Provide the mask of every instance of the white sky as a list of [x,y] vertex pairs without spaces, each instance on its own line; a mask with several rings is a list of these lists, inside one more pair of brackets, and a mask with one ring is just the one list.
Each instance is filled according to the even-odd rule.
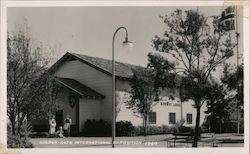
[[[25,19],[27,19],[27,24],[28,24],[30,33],[35,40],[42,43],[45,47],[45,48],[49,46],[56,49],[58,54],[53,54],[57,59],[67,52],[73,52],[102,58],[111,59],[111,45],[114,32],[119,26],[125,26],[128,30],[129,40],[134,43],[134,47],[132,51],[128,53],[122,49],[122,45],[125,35],[125,31],[119,31],[116,38],[115,47],[116,60],[133,64],[146,66],[147,60],[147,53],[153,51],[152,44],[151,42],[155,35],[162,35],[166,27],[162,20],[158,16],[172,13],[177,7],[65,7],[52,7],[48,8],[8,8],[7,13],[8,27],[8,31],[12,32],[17,30],[18,25],[23,25]],[[184,10],[191,9],[197,9],[206,16],[219,15],[223,9],[223,7],[211,7],[207,6],[205,7],[178,7],[179,8]],[[234,64],[237,58],[233,57],[230,59]],[[241,33],[243,24],[239,24],[240,31]],[[240,51],[242,48],[240,44]]]

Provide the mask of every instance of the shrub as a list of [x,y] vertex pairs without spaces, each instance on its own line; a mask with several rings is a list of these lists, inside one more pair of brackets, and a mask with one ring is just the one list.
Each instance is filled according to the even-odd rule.
[[[203,123],[202,128],[202,132],[207,132],[224,133],[236,133],[237,131],[237,122],[235,121],[226,121],[222,123],[216,122],[216,121],[209,125],[209,121],[207,120]],[[240,133],[244,133],[244,123],[243,118],[240,122]]]
[[[176,127],[172,126],[163,125],[161,126],[153,126],[151,125],[150,127],[150,124],[147,128],[147,135],[151,135],[164,134],[170,134],[176,132],[177,132],[177,131]],[[134,136],[143,135],[143,127],[141,126],[135,126],[134,129],[133,134]]]
[[33,132],[28,136],[31,138],[48,138],[49,137],[49,133],[47,132]]
[[116,136],[131,136],[135,133],[133,133],[134,131],[134,127],[131,122],[127,121],[118,121],[120,122],[116,122]]
[[142,126],[134,126],[134,129],[132,134],[134,135],[132,136],[139,136],[144,134],[144,130]]
[[147,129],[147,134],[150,135],[162,134],[163,132],[161,128],[162,127],[152,126],[148,126]]
[[189,132],[194,133],[194,128],[192,127],[181,126],[178,128],[179,132]]
[[[108,122],[104,120],[99,120],[89,119],[84,123],[84,127],[82,132],[83,134],[83,136],[102,137],[107,136],[111,136],[112,131],[112,127],[111,123]],[[134,127],[131,122],[127,121],[118,121],[120,122],[116,122],[116,136],[132,136],[134,133]]]
[[14,135],[13,136],[12,131],[10,125],[7,126],[7,142],[8,148],[33,148],[33,146],[31,142],[30,141],[29,135],[30,131],[30,128],[28,124],[26,123],[24,123],[21,127],[20,132],[18,134]]
[[87,120],[84,124],[83,130],[82,132],[84,136],[103,137],[106,136],[111,136],[111,124],[109,122],[102,120],[97,120],[91,119],[93,120]]

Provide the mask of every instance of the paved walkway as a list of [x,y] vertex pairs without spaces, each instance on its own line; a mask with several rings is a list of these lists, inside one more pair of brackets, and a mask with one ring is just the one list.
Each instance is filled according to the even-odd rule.
[[[88,147],[92,148],[93,147],[110,148],[111,146],[111,138],[109,137],[71,137],[67,138],[34,138],[30,140],[33,144],[35,148],[77,148]],[[149,148],[156,147],[166,147],[167,149],[167,139],[169,139],[173,137],[172,133],[165,135],[150,135],[146,137],[142,136],[134,137],[116,137],[115,142],[115,147],[123,147],[138,148],[145,147]],[[242,135],[238,136],[235,134],[217,134],[213,137],[218,141],[219,141],[219,147],[243,147],[244,145],[244,136]],[[212,147],[212,143],[210,142],[203,142],[206,140],[210,140],[211,138],[211,134],[202,134],[201,136],[201,140],[198,144],[198,147]],[[190,143],[182,143],[177,141],[175,147],[178,148],[180,147],[183,148],[187,147],[191,147],[193,145]]]

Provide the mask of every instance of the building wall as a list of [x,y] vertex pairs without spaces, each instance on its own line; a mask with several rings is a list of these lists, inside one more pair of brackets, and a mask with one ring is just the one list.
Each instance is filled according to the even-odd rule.
[[92,99],[82,98],[81,100],[80,98],[79,107],[79,128],[80,126],[79,130],[82,131],[84,124],[85,123],[87,119],[94,119],[99,120],[101,117],[101,107],[100,109],[101,104],[100,100],[96,99]]
[[63,119],[67,118],[66,117],[66,115],[70,115],[70,116],[72,120],[72,125],[76,125],[76,105],[72,108],[69,103],[69,90],[68,90],[65,88],[59,93],[58,102],[60,105],[60,109],[64,110],[63,111]]
[[94,90],[104,95],[106,97],[101,101],[100,106],[103,109],[99,112],[103,120],[111,121],[112,117],[112,104],[111,106],[112,101],[112,97],[111,88],[112,88],[111,83],[111,76],[102,72],[99,70],[88,65],[77,60],[73,60],[75,61],[70,61],[66,62],[55,72],[55,76],[60,77],[71,78],[76,80],[80,82]]
[[[168,125],[170,126],[174,124],[169,124],[169,113],[175,113],[176,115],[176,122],[177,122],[181,120],[181,103],[179,98],[175,97],[174,101],[167,96],[163,96],[159,102],[155,102],[155,104],[152,108],[152,112],[156,112],[156,123],[154,124],[149,124],[159,126],[164,125]],[[124,98],[119,100],[121,101],[120,111],[117,116],[117,121],[125,120],[127,121],[131,121],[133,125],[137,126],[142,124],[143,121],[139,114],[135,113],[129,109],[127,107],[125,103],[124,102],[128,100],[129,100],[129,95],[127,92],[123,92],[119,91],[120,98]],[[182,117],[185,121],[184,125],[187,126],[192,127],[190,126],[195,126],[196,114],[196,110],[193,106],[193,101],[182,102]],[[205,103],[201,109],[200,125],[204,122],[206,109],[205,105]],[[192,124],[188,124],[186,121],[187,115],[187,113],[192,114]]]

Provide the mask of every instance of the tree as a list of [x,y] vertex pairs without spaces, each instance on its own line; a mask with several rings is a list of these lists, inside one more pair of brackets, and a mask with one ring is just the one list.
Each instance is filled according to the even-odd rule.
[[39,116],[46,117],[51,111],[55,109],[57,105],[54,100],[55,100],[56,92],[52,96],[51,93],[56,91],[55,82],[51,76],[47,73],[48,67],[48,63],[49,61],[41,56],[42,49],[38,46],[35,45],[27,31],[20,30],[16,33],[8,33],[7,44],[7,109],[7,114],[10,121],[12,134],[16,135],[20,133],[21,127],[24,123],[31,119],[32,117],[39,118]]
[[210,131],[215,132],[222,132],[222,125],[229,122],[230,108],[229,104],[230,100],[230,98],[228,98],[228,96],[223,84],[215,83],[212,86],[212,91],[210,91],[209,95],[210,95],[207,102],[207,110],[205,113],[209,115],[207,118],[210,125]]
[[229,91],[236,91],[235,95],[234,96],[234,100],[237,102],[238,106],[244,105],[243,104],[243,97],[244,99],[243,92],[244,87],[243,78],[243,63],[236,68],[237,69],[232,71],[234,72],[230,72],[229,67],[231,66],[227,65],[224,68],[224,75],[221,79],[224,84],[225,84]]
[[218,22],[208,23],[208,17],[206,17],[197,10],[191,10],[183,11],[178,9],[169,16],[161,17],[164,21],[167,26],[166,30],[161,37],[156,35],[153,41],[153,46],[156,51],[167,53],[169,57],[175,60],[176,68],[176,72],[182,76],[181,83],[181,88],[185,95],[184,100],[190,99],[194,101],[195,107],[197,112],[194,138],[192,146],[197,148],[198,137],[199,133],[200,117],[200,110],[203,104],[204,104],[208,97],[207,93],[210,89],[212,84],[211,81],[212,72],[215,71],[218,66],[224,62],[233,55],[233,50],[236,44],[232,42],[231,34],[223,29],[222,23]]
[[240,106],[241,108],[244,104],[244,88],[243,77],[243,73],[244,67],[243,69],[243,64],[240,65],[235,68],[237,69],[232,70],[232,67],[230,70],[230,65],[225,65],[223,75],[221,79],[225,86],[226,86],[227,92],[228,93],[230,94],[232,105],[234,105],[237,113],[237,133],[239,133],[240,129],[239,118],[239,114]]
[[151,112],[152,108],[157,102],[159,99],[159,94],[162,89],[166,87],[174,86],[174,82],[165,82],[174,78],[174,74],[169,72],[174,69],[174,64],[169,62],[159,55],[150,54],[148,55],[149,59],[148,67],[147,68],[137,67],[139,68],[133,70],[133,76],[130,83],[131,86],[130,95],[131,100],[124,102],[127,104],[128,108],[132,109],[135,113],[139,113],[139,115],[143,118],[143,122],[144,134],[146,137],[147,133],[147,129],[149,112]]

